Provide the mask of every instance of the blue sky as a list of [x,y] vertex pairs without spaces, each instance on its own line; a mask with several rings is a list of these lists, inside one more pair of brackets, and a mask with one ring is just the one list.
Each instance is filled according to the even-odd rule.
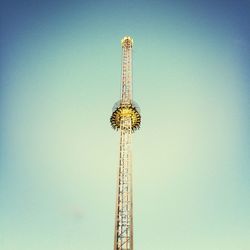
[[1,1],[1,37],[0,42],[1,56],[0,117],[0,250],[101,250],[112,249],[115,205],[116,174],[118,165],[119,133],[112,131],[109,121],[113,104],[119,99],[121,66],[121,38],[127,34],[134,38],[133,84],[134,99],[140,106],[142,114],[142,127],[133,137],[134,205],[135,249],[156,250],[250,250],[250,204],[249,113],[250,1],[70,1],[14,1]]

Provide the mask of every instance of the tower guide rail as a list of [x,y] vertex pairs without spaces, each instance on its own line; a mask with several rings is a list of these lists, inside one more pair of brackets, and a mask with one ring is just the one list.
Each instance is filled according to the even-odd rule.
[[131,136],[134,131],[140,128],[141,118],[140,112],[138,107],[132,100],[132,53],[133,39],[127,35],[121,40],[122,48],[122,75],[121,98],[119,102],[115,104],[112,115],[110,119],[111,125],[116,130],[120,129],[120,148],[119,165],[117,183],[116,205],[114,239],[114,250],[133,250],[133,203],[132,180],[131,148]]

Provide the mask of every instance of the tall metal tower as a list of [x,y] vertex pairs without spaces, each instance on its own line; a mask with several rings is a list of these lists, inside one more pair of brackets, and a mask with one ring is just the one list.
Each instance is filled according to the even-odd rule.
[[140,127],[141,120],[140,111],[137,105],[132,100],[132,53],[133,39],[130,37],[124,37],[121,42],[122,46],[122,72],[121,95],[121,100],[116,103],[113,108],[113,112],[110,121],[113,128],[117,130],[120,129],[120,154],[118,175],[115,219],[114,242],[114,250],[133,250],[133,204],[132,181],[131,151],[131,134]]

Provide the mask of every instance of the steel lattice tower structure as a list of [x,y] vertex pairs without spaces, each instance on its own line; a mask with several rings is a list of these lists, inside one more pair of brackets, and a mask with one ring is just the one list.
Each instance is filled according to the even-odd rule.
[[132,100],[132,53],[133,39],[130,37],[124,37],[121,42],[122,46],[122,70],[121,93],[121,100],[115,104],[110,121],[113,128],[120,131],[120,154],[118,175],[117,184],[116,206],[115,219],[114,242],[114,250],[133,250],[133,204],[132,181],[131,149],[131,134],[140,127],[141,119],[139,108]]

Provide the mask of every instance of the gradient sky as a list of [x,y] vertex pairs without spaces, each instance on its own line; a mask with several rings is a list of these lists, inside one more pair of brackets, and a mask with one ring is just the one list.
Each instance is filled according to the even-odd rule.
[[159,0],[129,1],[33,1],[3,0],[1,4],[1,36],[0,139],[0,250],[107,250],[113,247],[116,176],[118,164],[119,133],[112,131],[109,121],[113,104],[119,99],[121,66],[121,51],[120,40],[125,34],[134,37],[134,98],[140,106],[142,113],[142,128],[133,137],[134,205],[134,224],[135,250],[250,250],[250,147],[249,138],[250,124],[249,101],[250,87],[250,1],[163,1]]

